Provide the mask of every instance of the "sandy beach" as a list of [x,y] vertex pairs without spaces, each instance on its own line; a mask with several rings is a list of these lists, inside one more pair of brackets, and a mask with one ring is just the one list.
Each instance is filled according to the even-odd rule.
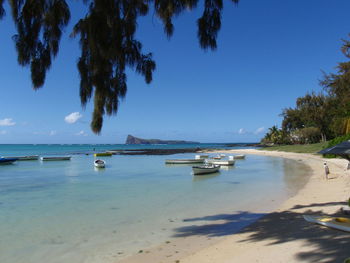
[[[244,149],[226,151],[226,153],[236,154],[257,155],[276,156],[291,159],[302,162],[310,168],[310,178],[306,185],[295,195],[287,200],[276,210],[272,212],[266,207],[253,212],[269,213],[254,223],[244,228],[237,233],[230,233],[232,224],[236,221],[248,216],[253,211],[243,211],[239,213],[213,216],[210,223],[199,228],[195,234],[177,238],[162,245],[150,249],[140,250],[138,254],[119,261],[125,263],[152,263],[165,262],[197,263],[260,262],[342,262],[345,258],[350,257],[350,233],[334,230],[307,222],[302,218],[302,214],[327,215],[340,215],[340,207],[345,205],[350,193],[350,171],[346,171],[347,161],[342,159],[324,159],[317,155]],[[325,178],[323,163],[325,160],[328,164],[330,171],[329,180]],[[221,232],[227,232],[223,235],[212,234]]]

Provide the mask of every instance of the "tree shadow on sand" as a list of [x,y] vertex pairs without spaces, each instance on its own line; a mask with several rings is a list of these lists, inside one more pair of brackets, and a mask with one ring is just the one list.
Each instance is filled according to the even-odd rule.
[[[250,224],[254,222],[266,214],[251,213],[247,212],[239,212],[234,214],[222,214],[200,217],[196,218],[184,219],[183,222],[208,221],[220,221],[219,223],[194,225],[182,227],[175,229],[176,233],[173,237],[184,237],[198,235],[204,235],[210,237],[230,235],[237,232],[241,229]],[[224,223],[221,222],[224,221]]]
[[[311,251],[296,253],[295,257],[296,261],[317,262],[342,262],[345,258],[350,257],[350,233],[344,232],[314,224],[305,221],[302,216],[303,214],[318,215],[328,215],[319,210],[317,212],[318,207],[332,206],[345,204],[343,203],[331,202],[329,203],[317,203],[306,206],[296,206],[290,210],[281,212],[275,212],[264,216],[261,214],[254,214],[247,212],[241,212],[233,214],[222,214],[197,218],[185,219],[184,221],[190,222],[201,221],[214,221],[212,223],[201,225],[195,225],[177,228],[175,236],[180,237],[199,235],[211,237],[228,235],[233,234],[238,232],[247,234],[247,238],[239,242],[247,242],[270,241],[267,245],[273,245],[280,244],[296,240],[301,240],[314,249]],[[301,208],[309,208],[314,210],[303,211],[302,213],[294,210]],[[330,216],[337,216],[341,215],[339,212]],[[257,218],[261,219],[253,223]],[[213,223],[218,220],[223,221]]]

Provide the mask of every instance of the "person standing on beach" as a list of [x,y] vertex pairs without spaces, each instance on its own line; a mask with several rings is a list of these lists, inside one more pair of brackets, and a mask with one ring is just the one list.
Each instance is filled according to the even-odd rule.
[[328,174],[330,173],[329,168],[326,162],[324,162],[324,167],[325,171],[326,179],[328,179]]

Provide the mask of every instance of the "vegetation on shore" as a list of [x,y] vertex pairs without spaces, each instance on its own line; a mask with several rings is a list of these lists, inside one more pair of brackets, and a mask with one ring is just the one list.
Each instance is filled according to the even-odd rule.
[[321,143],[309,144],[305,144],[285,145],[276,145],[268,147],[261,148],[260,150],[275,151],[293,152],[298,153],[316,153],[320,151],[327,146],[328,142],[319,142]]
[[[296,99],[296,106],[283,109],[281,115],[283,118],[280,129],[277,125],[270,128],[262,140],[262,144],[271,144],[275,145],[288,144],[292,145],[299,144],[311,144],[333,140],[339,143],[349,138],[345,136],[350,133],[350,61],[338,63],[337,73],[324,74],[323,80],[320,81],[320,84],[323,88],[322,92],[318,93],[312,92]],[[350,60],[350,41],[344,41],[342,52]],[[312,146],[305,146],[307,148]]]

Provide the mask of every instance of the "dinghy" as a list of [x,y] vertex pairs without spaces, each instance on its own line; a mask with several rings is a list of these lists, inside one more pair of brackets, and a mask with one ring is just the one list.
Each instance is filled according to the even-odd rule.
[[15,158],[0,158],[0,165],[11,164],[15,162],[16,161],[18,160]]
[[114,150],[110,150],[108,151],[105,152],[113,155],[117,155],[116,154],[120,153],[120,151]]
[[208,163],[216,165],[231,166],[233,166],[235,162],[234,160],[207,160]]
[[350,218],[340,217],[320,216],[303,215],[304,219],[309,222],[318,224],[332,228],[348,232],[350,232]]
[[40,160],[43,161],[55,161],[70,160],[71,158],[71,156],[52,156],[48,157],[41,157]]
[[169,164],[187,164],[200,163],[204,163],[205,160],[203,159],[169,159],[164,161],[166,162],[164,163]]
[[245,159],[245,155],[234,155],[233,158],[236,159]]
[[112,156],[113,154],[109,152],[104,152],[106,153],[95,153],[94,155],[95,157],[102,156]]
[[195,155],[195,159],[204,159],[209,158],[209,155]]
[[219,171],[220,167],[219,165],[205,165],[201,166],[193,166],[192,168],[194,176],[195,175],[200,175],[214,173]]
[[10,156],[12,157],[8,156],[4,156],[1,158],[16,159],[19,161],[34,160],[38,160],[39,158],[39,156],[38,155],[35,155],[31,156]]
[[100,159],[98,159],[94,161],[94,166],[97,168],[105,168],[105,161]]

